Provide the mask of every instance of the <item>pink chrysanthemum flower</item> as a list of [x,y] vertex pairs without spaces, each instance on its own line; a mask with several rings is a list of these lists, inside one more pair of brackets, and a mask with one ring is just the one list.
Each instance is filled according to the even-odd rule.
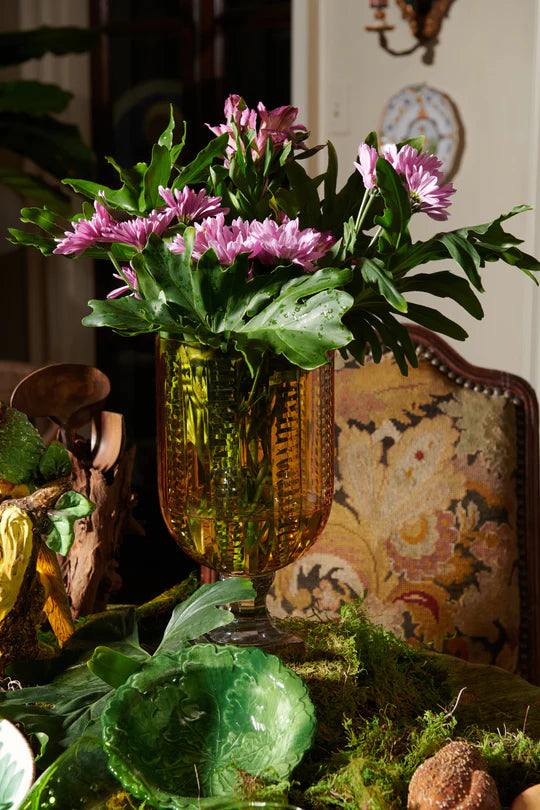
[[281,225],[270,219],[266,219],[262,222],[253,222],[250,229],[254,243],[253,251],[250,257],[255,258],[263,264],[270,265],[285,261],[299,265],[307,272],[312,272],[316,269],[315,262],[324,256],[336,241],[330,232],[321,233],[312,228],[300,229],[298,219],[290,220],[286,219]]
[[259,154],[264,154],[268,137],[270,137],[274,146],[278,146],[286,142],[292,141],[295,145],[305,148],[303,141],[307,138],[308,132],[304,125],[295,124],[298,113],[298,108],[288,105],[279,107],[268,111],[263,103],[259,102],[257,109],[259,113],[261,123],[256,141]]
[[451,183],[441,184],[443,179],[442,164],[437,156],[419,152],[409,145],[405,145],[399,150],[394,167],[400,176],[404,178],[411,202],[413,211],[423,211],[433,219],[441,221],[448,219],[448,213],[447,209],[451,203],[450,196],[456,191]]
[[[278,146],[291,141],[300,148],[305,148],[303,142],[308,134],[306,129],[303,125],[295,124],[298,113],[298,108],[288,105],[269,110],[260,101],[256,110],[249,109],[244,101],[239,95],[233,94],[226,100],[224,110],[226,123],[214,127],[207,124],[208,128],[215,134],[220,135],[228,131],[229,140],[226,150],[227,156],[232,157],[237,151],[237,137],[232,125],[234,124],[240,135],[252,135],[251,153],[254,160],[258,160],[264,155],[268,139],[271,139],[273,146]],[[257,111],[260,119],[260,124],[257,130]]]
[[[137,277],[134,269],[130,266],[122,267],[123,276],[116,273],[112,276],[124,282],[123,286],[114,289],[107,294],[107,299],[116,298],[125,294],[126,293],[133,296],[138,299],[140,298],[136,291],[138,286]],[[128,284],[124,283],[127,279]]]
[[159,192],[166,204],[166,208],[160,209],[160,213],[169,214],[171,219],[175,217],[187,224],[191,222],[222,213],[227,214],[229,209],[221,206],[221,197],[208,196],[204,190],[197,192],[186,186],[180,191],[159,186]]
[[82,218],[71,224],[74,231],[66,231],[64,239],[55,239],[59,243],[52,253],[80,256],[83,252],[97,244],[111,241],[111,236],[115,223],[103,205],[99,201],[94,202],[95,213],[90,220]]
[[225,152],[230,156],[235,155],[237,148],[237,136],[232,125],[234,123],[239,133],[246,133],[250,130],[255,130],[257,122],[257,114],[255,110],[250,110],[243,99],[238,94],[231,94],[226,100],[224,106],[225,119],[226,123],[215,126],[206,125],[214,134],[218,136],[225,133],[229,133],[229,141]]
[[376,163],[379,155],[375,148],[365,143],[359,145],[358,154],[359,161],[354,163],[354,165],[360,173],[362,177],[364,185],[367,190],[372,190],[376,188],[377,181],[376,174]]
[[404,145],[400,150],[392,164],[398,173],[405,175],[409,167],[422,168],[440,179],[443,177],[442,164],[440,160],[436,155],[425,152],[419,152],[413,147],[409,145]]
[[435,220],[444,221],[448,219],[448,213],[447,209],[451,203],[450,197],[455,190],[452,184],[439,185],[439,178],[422,167],[408,169],[406,175],[408,189],[413,211],[423,211]]
[[[250,253],[253,247],[253,239],[250,233],[250,224],[240,218],[233,221],[230,226],[224,225],[224,216],[221,212],[215,217],[206,219],[199,223],[195,223],[196,237],[192,256],[197,261],[207,250],[213,249],[221,265],[226,266],[231,265],[240,253]],[[177,235],[169,244],[169,249],[174,253],[182,253],[185,249],[183,236]]]
[[110,236],[110,241],[126,244],[141,250],[145,247],[151,232],[161,236],[168,226],[172,217],[166,212],[153,211],[146,217],[137,217],[123,222],[115,223],[114,227]]
[[[441,161],[434,155],[420,152],[410,145],[405,145],[398,151],[395,144],[386,144],[380,148],[380,156],[385,158],[393,167],[402,179],[409,195],[413,212],[423,211],[435,220],[445,220],[449,217],[447,209],[451,203],[450,197],[455,191],[453,184],[442,184],[443,176]],[[354,164],[360,173],[366,188],[370,191],[377,190],[375,165],[378,155],[375,149],[364,143],[359,146],[359,162]]]

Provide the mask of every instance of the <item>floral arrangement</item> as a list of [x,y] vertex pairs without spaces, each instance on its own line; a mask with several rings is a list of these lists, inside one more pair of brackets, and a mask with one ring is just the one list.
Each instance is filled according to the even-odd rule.
[[[416,365],[415,353],[400,315],[450,337],[465,339],[466,331],[435,308],[407,301],[408,293],[424,292],[436,298],[451,298],[477,319],[484,315],[476,293],[483,291],[480,270],[489,262],[501,260],[531,275],[540,268],[537,260],[519,249],[520,240],[503,229],[504,221],[529,207],[521,205],[492,222],[435,234],[429,240],[413,242],[408,227],[413,214],[424,213],[436,221],[446,221],[454,187],[444,182],[439,159],[423,151],[422,139],[380,147],[373,132],[360,145],[352,173],[341,190],[337,188],[337,157],[332,143],[327,144],[327,171],[312,178],[302,164],[322,147],[307,148],[308,131],[296,121],[298,110],[290,105],[268,111],[262,103],[250,110],[242,98],[232,94],[225,103],[225,123],[208,127],[215,137],[188,165],[179,162],[187,134],[174,144],[174,116],[153,148],[150,162],[123,169],[110,159],[123,184],[115,190],[86,180],[65,180],[75,191],[92,200],[70,222],[48,208],[23,208],[22,221],[39,226],[46,234],[10,229],[11,240],[39,248],[45,254],[109,258],[120,283],[105,299],[90,301],[93,312],[82,321],[89,326],[106,326],[125,336],[155,331],[186,341],[242,352],[252,370],[262,354],[283,355],[290,363],[309,370],[323,364],[330,349],[339,349],[362,361],[368,344],[376,361],[384,343],[392,350],[404,374],[408,364]],[[464,274],[419,266],[451,258]]]

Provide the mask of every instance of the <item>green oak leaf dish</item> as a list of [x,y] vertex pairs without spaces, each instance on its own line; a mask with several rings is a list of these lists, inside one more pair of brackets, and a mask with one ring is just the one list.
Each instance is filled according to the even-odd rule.
[[198,644],[171,654],[158,654],[148,661],[119,688],[107,703],[102,718],[104,746],[109,758],[109,768],[129,792],[161,809],[216,805],[215,797],[230,796],[240,787],[240,771],[272,782],[287,779],[311,744],[315,729],[314,708],[303,681],[276,657],[257,648],[218,647],[211,644]]

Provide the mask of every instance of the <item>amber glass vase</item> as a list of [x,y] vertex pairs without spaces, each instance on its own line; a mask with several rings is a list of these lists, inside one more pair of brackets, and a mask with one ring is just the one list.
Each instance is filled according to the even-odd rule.
[[266,596],[275,571],[293,562],[315,542],[329,517],[333,495],[334,374],[332,357],[323,367],[307,372],[278,357],[264,358],[251,374],[243,355],[158,336],[157,343],[157,434],[159,491],[163,516],[173,537],[191,558],[225,576],[247,577],[253,582],[257,595],[254,602],[234,605],[235,621],[213,633],[212,641],[245,645],[270,646],[282,642],[282,634],[269,619],[266,609]]

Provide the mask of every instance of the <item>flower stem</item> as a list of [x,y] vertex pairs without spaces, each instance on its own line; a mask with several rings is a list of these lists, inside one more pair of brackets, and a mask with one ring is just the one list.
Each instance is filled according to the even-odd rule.
[[357,237],[359,233],[364,220],[367,213],[372,202],[373,196],[368,189],[366,189],[359,209],[355,224],[355,237]]
[[131,283],[124,273],[122,268],[118,262],[116,258],[110,250],[107,254],[110,260],[115,268],[119,275],[133,293],[137,293],[137,288]]

